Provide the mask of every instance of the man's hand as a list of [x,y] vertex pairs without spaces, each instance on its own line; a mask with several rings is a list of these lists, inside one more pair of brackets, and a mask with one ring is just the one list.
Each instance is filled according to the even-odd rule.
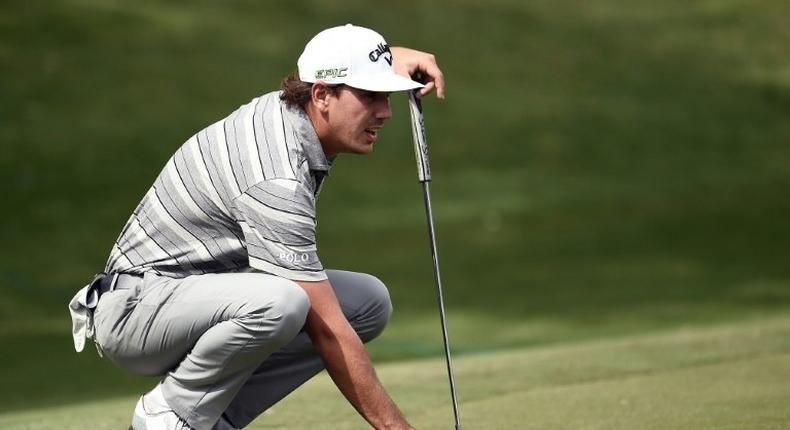
[[436,62],[434,55],[427,53],[403,47],[391,47],[394,62],[393,66],[396,73],[406,76],[412,77],[418,72],[422,74],[425,79],[425,87],[420,90],[418,94],[421,97],[430,93],[435,89],[438,99],[445,99],[445,88],[444,77]]
[[361,340],[345,318],[329,281],[316,282],[296,281],[307,292],[311,305],[305,324],[305,329],[322,359],[329,374],[342,393],[361,415],[376,429],[412,429],[397,407],[385,391],[377,377]]

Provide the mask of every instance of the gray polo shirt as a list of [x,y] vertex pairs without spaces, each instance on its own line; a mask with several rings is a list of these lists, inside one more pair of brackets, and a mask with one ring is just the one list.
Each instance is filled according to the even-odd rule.
[[222,120],[195,134],[175,152],[133,213],[113,246],[105,271],[140,274],[150,271],[172,277],[242,270],[250,267],[292,280],[315,281],[327,279],[317,253],[315,204],[321,184],[330,167],[311,122],[302,109],[289,108],[279,100],[279,92],[273,92],[253,99]]

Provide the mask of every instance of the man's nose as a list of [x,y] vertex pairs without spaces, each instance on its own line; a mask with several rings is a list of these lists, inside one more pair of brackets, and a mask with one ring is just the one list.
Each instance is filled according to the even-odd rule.
[[391,109],[390,104],[389,94],[383,95],[377,101],[376,118],[379,119],[386,120],[392,118],[392,113]]

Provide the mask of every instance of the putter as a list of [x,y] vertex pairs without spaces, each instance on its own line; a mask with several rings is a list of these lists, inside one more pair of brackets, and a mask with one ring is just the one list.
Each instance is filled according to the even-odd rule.
[[456,430],[461,430],[457,399],[451,361],[449,342],[447,329],[443,296],[439,267],[429,185],[431,178],[430,166],[421,101],[417,96],[417,89],[409,92],[409,105],[410,109],[413,139],[418,171],[418,179],[422,185],[429,233],[434,273],[440,316],[447,370],[449,381]]

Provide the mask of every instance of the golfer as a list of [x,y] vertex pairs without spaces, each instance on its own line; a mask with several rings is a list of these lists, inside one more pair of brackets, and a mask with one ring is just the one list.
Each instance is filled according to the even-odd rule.
[[[298,61],[298,72],[284,79],[281,90],[256,97],[225,118],[196,133],[174,153],[127,222],[111,251],[105,270],[75,296],[69,305],[72,316],[75,348],[82,351],[87,337],[93,340],[99,351],[122,368],[139,374],[163,376],[161,382],[139,399],[132,416],[132,429],[240,429],[324,368],[350,403],[375,428],[407,429],[411,427],[378,380],[363,344],[381,334],[393,310],[386,287],[372,275],[323,268],[318,256],[316,240],[316,200],[336,157],[341,153],[369,154],[390,115],[389,93],[419,88],[422,96],[434,90],[443,99],[444,79],[431,54],[391,46],[375,31],[349,24],[324,30],[307,43]],[[418,72],[425,77],[425,84],[409,79]]]

